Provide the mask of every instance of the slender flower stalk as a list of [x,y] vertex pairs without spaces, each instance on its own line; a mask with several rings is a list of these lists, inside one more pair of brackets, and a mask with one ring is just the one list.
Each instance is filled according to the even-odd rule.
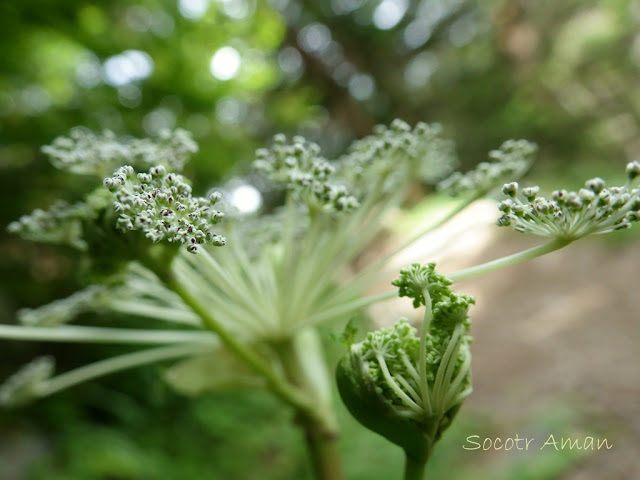
[[40,357],[24,367],[0,386],[0,406],[17,406],[39,397],[43,397],[84,382],[118,371],[167,360],[171,360],[182,357],[195,355],[211,350],[211,346],[199,342],[195,344],[187,343],[158,347],[114,357],[78,368],[57,376],[53,377],[54,361],[49,357]]
[[564,239],[554,239],[542,245],[541,245],[478,265],[447,275],[453,282],[457,282],[476,277],[511,266],[528,261],[555,251],[567,246],[570,242]]
[[217,344],[217,338],[209,332],[198,331],[172,330],[145,330],[126,328],[113,328],[82,326],[38,327],[15,326],[9,325],[0,325],[0,338],[15,340],[26,340],[48,342],[93,343],[145,344],[168,344],[188,342],[192,343]]

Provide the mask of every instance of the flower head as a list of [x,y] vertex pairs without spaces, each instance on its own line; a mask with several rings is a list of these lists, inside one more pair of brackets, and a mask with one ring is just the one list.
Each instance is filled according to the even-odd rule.
[[369,180],[386,179],[385,190],[392,190],[404,182],[418,178],[429,185],[437,182],[451,173],[457,162],[455,156],[452,142],[442,138],[442,127],[438,124],[417,123],[412,129],[405,121],[395,119],[389,127],[382,125],[375,126],[374,134],[353,143],[347,155],[340,160],[340,172],[352,185],[360,185],[365,191],[371,186]]
[[527,171],[531,164],[533,156],[537,150],[537,146],[533,143],[523,140],[508,140],[502,144],[500,148],[489,153],[490,162],[480,162],[476,168],[465,173],[456,172],[438,184],[439,189],[446,190],[453,196],[468,192],[476,192],[483,195],[508,180],[517,179]]
[[0,386],[0,406],[5,407],[9,407],[18,406],[27,402],[33,398],[39,396],[40,390],[43,384],[53,375],[55,363],[52,357],[48,356],[44,356],[35,359],[23,367]]
[[358,201],[350,194],[345,186],[335,181],[335,167],[320,155],[320,148],[317,144],[310,142],[299,136],[293,137],[292,143],[288,143],[285,135],[279,134],[274,137],[274,143],[270,149],[262,148],[256,152],[257,159],[254,163],[254,168],[276,183],[283,186],[294,194],[311,212],[322,211],[349,211],[358,207]]
[[506,184],[503,188],[503,192],[508,198],[497,206],[503,214],[497,221],[498,226],[511,226],[518,232],[573,241],[590,234],[605,233],[628,228],[640,218],[640,188],[631,189],[631,181],[636,178],[640,169],[640,162],[631,162],[627,167],[629,181],[625,186],[605,188],[605,182],[600,177],[586,181],[584,187],[577,192],[562,190],[553,191],[550,200],[539,195],[539,187],[528,187],[521,190],[524,201],[518,198],[518,183]]
[[415,263],[410,266],[402,269],[400,272],[400,277],[392,282],[393,285],[399,288],[399,296],[412,298],[414,307],[417,308],[421,305],[426,305],[426,300],[424,294],[426,289],[431,297],[435,296],[440,297],[445,291],[450,292],[449,286],[453,282],[443,275],[435,271],[435,263],[431,263],[424,265]]
[[82,237],[82,231],[80,220],[88,214],[87,207],[84,203],[70,204],[62,200],[57,200],[48,210],[36,209],[28,215],[24,215],[17,220],[9,224],[8,231],[19,235],[26,240],[43,242],[61,245],[68,245],[81,250],[87,248]]
[[104,180],[104,186],[115,194],[115,209],[119,216],[116,224],[122,231],[139,230],[154,242],[164,241],[186,245],[188,252],[196,253],[199,245],[207,243],[219,246],[226,244],[224,238],[214,233],[212,228],[223,217],[223,213],[213,208],[220,196],[216,191],[205,198],[191,196],[191,187],[181,175],[167,172],[163,165],[151,167],[148,173],[136,173],[131,166],[124,166],[117,170],[113,176]]
[[92,175],[102,178],[109,174],[122,165],[131,165],[139,169],[145,169],[151,166],[160,164],[174,171],[182,171],[183,167],[189,156],[198,150],[197,144],[193,140],[189,132],[179,129],[174,131],[164,130],[155,139],[118,139],[113,132],[105,131],[101,135],[97,135],[85,128],[79,127],[72,129],[68,137],[59,137],[50,145],[42,148],[43,152],[48,155],[54,166],[78,174]]
[[99,303],[100,298],[104,296],[107,288],[101,285],[92,285],[84,289],[77,291],[68,297],[56,300],[50,303],[35,309],[28,308],[22,309],[17,312],[18,318],[21,323],[26,326],[49,327],[55,327],[69,322],[81,313],[95,309],[95,305]]

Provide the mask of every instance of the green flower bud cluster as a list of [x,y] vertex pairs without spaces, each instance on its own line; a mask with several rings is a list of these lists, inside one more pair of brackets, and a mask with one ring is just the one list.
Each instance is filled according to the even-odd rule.
[[[468,307],[476,301],[470,296],[457,294],[451,290],[450,286],[453,282],[448,278],[435,270],[435,262],[424,265],[415,263],[400,270],[400,277],[391,283],[399,289],[399,296],[413,298],[413,307],[418,309],[420,305],[426,306],[429,304],[432,311],[432,322],[439,326],[454,325],[466,320]],[[424,295],[428,293],[428,300]]]
[[58,200],[47,210],[37,209],[28,215],[24,215],[17,220],[9,224],[8,231],[19,235],[26,240],[42,242],[60,245],[67,245],[82,250],[87,248],[82,236],[81,220],[91,213],[85,203],[70,204],[62,200]]
[[262,148],[257,150],[254,168],[276,183],[284,186],[295,194],[300,201],[308,207],[310,211],[348,211],[357,208],[359,204],[355,197],[350,194],[345,186],[335,182],[335,167],[320,155],[320,147],[315,143],[306,141],[303,137],[294,136],[290,145],[285,135],[279,134],[274,137],[274,144],[270,149]]
[[197,145],[193,140],[190,133],[184,130],[178,129],[174,131],[167,130],[161,131],[156,139],[117,139],[113,132],[106,131],[100,136],[84,128],[77,127],[72,129],[68,137],[58,137],[51,145],[43,147],[42,151],[49,156],[52,164],[58,168],[68,170],[73,173],[80,174],[92,175],[102,178],[112,172],[120,166],[127,164],[139,169],[145,169],[151,166],[161,164],[173,171],[182,171],[184,165],[190,155],[198,151]]
[[[471,380],[470,371],[467,364],[470,359],[469,345],[471,338],[467,334],[470,324],[468,319],[461,321],[462,331],[453,341],[459,341],[459,345],[452,345],[452,330],[441,328],[434,324],[427,335],[426,350],[426,381],[429,387],[431,398],[427,400],[422,397],[420,386],[419,352],[420,344],[416,329],[404,318],[398,321],[391,327],[383,328],[369,333],[364,341],[351,347],[351,354],[356,355],[362,360],[370,379],[383,400],[402,416],[421,421],[436,415],[442,415],[464,399],[471,393]],[[440,397],[435,396],[437,378]],[[448,349],[458,351],[454,359]],[[445,379],[446,369],[451,370]],[[443,379],[450,383],[442,385]],[[444,368],[439,374],[441,364]]]
[[364,341],[351,345],[349,354],[339,363],[337,374],[339,391],[350,412],[365,426],[403,447],[409,456],[419,459],[428,457],[433,445],[451,422],[464,400],[472,392],[470,366],[471,362],[468,307],[475,303],[473,297],[455,294],[450,288],[451,281],[435,271],[435,264],[423,266],[415,264],[402,271],[400,278],[393,283],[400,287],[401,295],[413,298],[416,308],[424,304],[426,311],[420,339],[416,329],[403,318],[391,326],[368,333]]
[[476,168],[465,173],[456,172],[438,184],[439,190],[446,190],[453,196],[469,192],[476,192],[480,194],[485,194],[509,179],[516,179],[523,175],[531,165],[533,156],[537,150],[537,146],[533,143],[523,140],[508,140],[502,144],[500,148],[489,153],[490,162],[480,162]]
[[497,206],[503,214],[497,221],[498,226],[512,226],[516,231],[534,235],[557,238],[572,241],[591,234],[605,233],[617,230],[630,228],[632,223],[640,219],[640,188],[631,189],[631,183],[640,173],[640,163],[636,161],[627,165],[628,182],[625,186],[605,188],[605,182],[600,177],[586,181],[584,187],[577,192],[569,192],[563,189],[554,191],[549,200],[539,195],[539,187],[528,187],[521,190],[523,201],[518,198],[519,186],[515,182],[503,185],[503,192],[508,198]]
[[55,365],[53,358],[49,356],[44,356],[35,359],[23,367],[0,386],[0,406],[5,407],[12,407],[21,405],[28,402],[33,398],[39,396],[39,391],[43,383],[47,381],[53,374]]
[[212,227],[223,217],[223,213],[212,208],[221,196],[216,191],[205,198],[191,196],[191,187],[181,175],[167,172],[165,167],[158,165],[150,169],[148,173],[136,173],[131,166],[124,166],[117,170],[113,176],[104,180],[104,186],[115,194],[115,209],[119,216],[116,224],[122,231],[139,230],[154,242],[164,241],[185,245],[189,252],[196,253],[199,245],[207,243],[218,246],[225,245],[225,239],[212,231]]
[[414,262],[411,266],[401,269],[399,278],[392,281],[392,285],[399,287],[399,296],[412,298],[414,308],[418,308],[421,305],[426,305],[425,290],[430,294],[441,295],[444,291],[451,290],[447,287],[452,284],[451,280],[439,273],[435,271],[435,263],[431,263],[424,265]]
[[107,288],[101,285],[92,285],[84,289],[77,291],[68,297],[56,300],[50,303],[35,309],[22,309],[17,312],[18,319],[22,324],[27,326],[48,327],[56,327],[71,321],[80,314],[88,311],[95,310],[101,299],[106,294]]
[[438,124],[417,123],[413,129],[404,121],[395,119],[388,128],[383,125],[376,126],[373,134],[353,143],[347,155],[341,159],[340,173],[354,185],[361,185],[365,192],[370,186],[369,182],[361,180],[368,178],[374,180],[379,178],[386,179],[385,190],[392,190],[408,179],[418,178],[428,184],[436,183],[451,173],[457,163],[452,142],[442,138],[442,127]]

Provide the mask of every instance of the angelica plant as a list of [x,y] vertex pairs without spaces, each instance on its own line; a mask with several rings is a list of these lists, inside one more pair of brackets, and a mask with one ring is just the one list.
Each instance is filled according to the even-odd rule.
[[[108,132],[97,135],[80,128],[43,149],[57,168],[94,179],[95,188],[73,205],[62,200],[9,224],[9,230],[28,239],[76,248],[86,259],[84,266],[92,283],[65,299],[34,309],[18,311],[18,325],[0,324],[0,337],[44,342],[130,343],[140,348],[124,355],[108,358],[63,373],[55,373],[53,358],[43,356],[0,385],[0,404],[8,407],[38,399],[97,377],[149,363],[172,362],[165,379],[178,391],[193,395],[237,386],[266,389],[292,408],[297,424],[303,429],[316,479],[344,479],[337,444],[339,427],[334,413],[332,376],[322,346],[320,326],[341,329],[344,322],[370,305],[396,296],[397,289],[371,294],[389,260],[427,231],[438,228],[474,201],[499,189],[504,182],[515,182],[529,167],[536,145],[523,140],[506,142],[490,158],[468,173],[457,172],[452,142],[442,137],[442,127],[420,123],[414,127],[396,119],[389,127],[377,127],[373,135],[355,142],[342,157],[332,161],[323,157],[319,146],[298,136],[277,135],[271,145],[257,151],[253,168],[271,188],[281,189],[285,201],[279,206],[256,215],[243,215],[224,206],[223,185],[196,196],[182,169],[190,154],[198,149],[186,131],[164,132],[156,139],[119,138]],[[395,284],[401,295],[413,298],[414,307],[425,310],[420,333],[404,319],[387,328],[371,332],[363,342],[353,344],[338,368],[338,389],[348,408],[361,423],[405,449],[407,465],[404,478],[420,479],[435,444],[471,391],[468,309],[475,299],[457,293],[451,287],[459,281],[549,253],[591,233],[604,233],[630,226],[638,217],[640,190],[634,185],[640,166],[636,161],[627,166],[629,182],[621,187],[605,189],[600,180],[587,182],[586,188],[575,194],[555,194],[545,201],[532,186],[522,190],[524,201],[518,198],[519,186],[508,183],[503,189],[508,199],[499,204],[503,216],[497,223],[516,230],[552,238],[544,245],[447,275],[436,272],[433,264],[416,264],[402,271]],[[362,253],[373,245],[390,213],[402,208],[413,182],[420,181],[429,188],[439,188],[457,197],[446,212],[419,233],[402,240],[398,248],[363,266],[355,273],[346,275]],[[118,315],[124,325],[111,328],[74,324],[79,314]],[[148,320],[143,329],[127,327],[127,319],[138,317]]]

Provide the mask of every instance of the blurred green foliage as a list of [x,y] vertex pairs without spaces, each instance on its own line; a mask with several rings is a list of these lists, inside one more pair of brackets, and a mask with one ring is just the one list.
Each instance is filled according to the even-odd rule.
[[[39,305],[74,291],[78,283],[78,260],[71,253],[25,243],[4,233],[4,227],[22,214],[50,204],[62,191],[79,196],[88,186],[71,181],[48,164],[38,148],[77,125],[141,137],[165,128],[182,127],[192,131],[201,148],[187,170],[200,192],[234,173],[243,173],[255,150],[275,132],[300,133],[318,142],[331,154],[338,154],[351,139],[370,133],[372,126],[399,116],[408,121],[440,121],[456,141],[464,166],[471,166],[507,138],[527,138],[541,145],[541,166],[548,175],[567,174],[586,179],[610,166],[614,172],[640,155],[640,88],[636,79],[640,68],[640,5],[637,0],[594,1],[426,0],[202,0],[70,1],[25,0],[0,2],[0,227],[0,321],[10,323],[18,307]],[[14,419],[0,413],[2,439],[25,433],[46,445],[45,453],[36,464],[33,479],[226,478],[304,478],[306,468],[296,435],[281,408],[265,397],[202,398],[189,410],[186,401],[164,393],[152,369],[121,376],[44,401]],[[1,378],[40,351],[53,352],[63,366],[75,363],[78,356],[95,356],[91,349],[27,345],[7,341],[2,346]],[[365,446],[381,453],[387,450],[347,432],[344,448],[360,451],[360,460],[349,462],[353,478],[386,478],[386,463],[367,466]],[[265,422],[243,437],[241,417],[256,408],[250,422]],[[252,470],[234,471],[243,452],[262,460],[239,462]],[[104,394],[107,388],[112,402],[90,403]],[[116,394],[131,383],[129,394]]]

